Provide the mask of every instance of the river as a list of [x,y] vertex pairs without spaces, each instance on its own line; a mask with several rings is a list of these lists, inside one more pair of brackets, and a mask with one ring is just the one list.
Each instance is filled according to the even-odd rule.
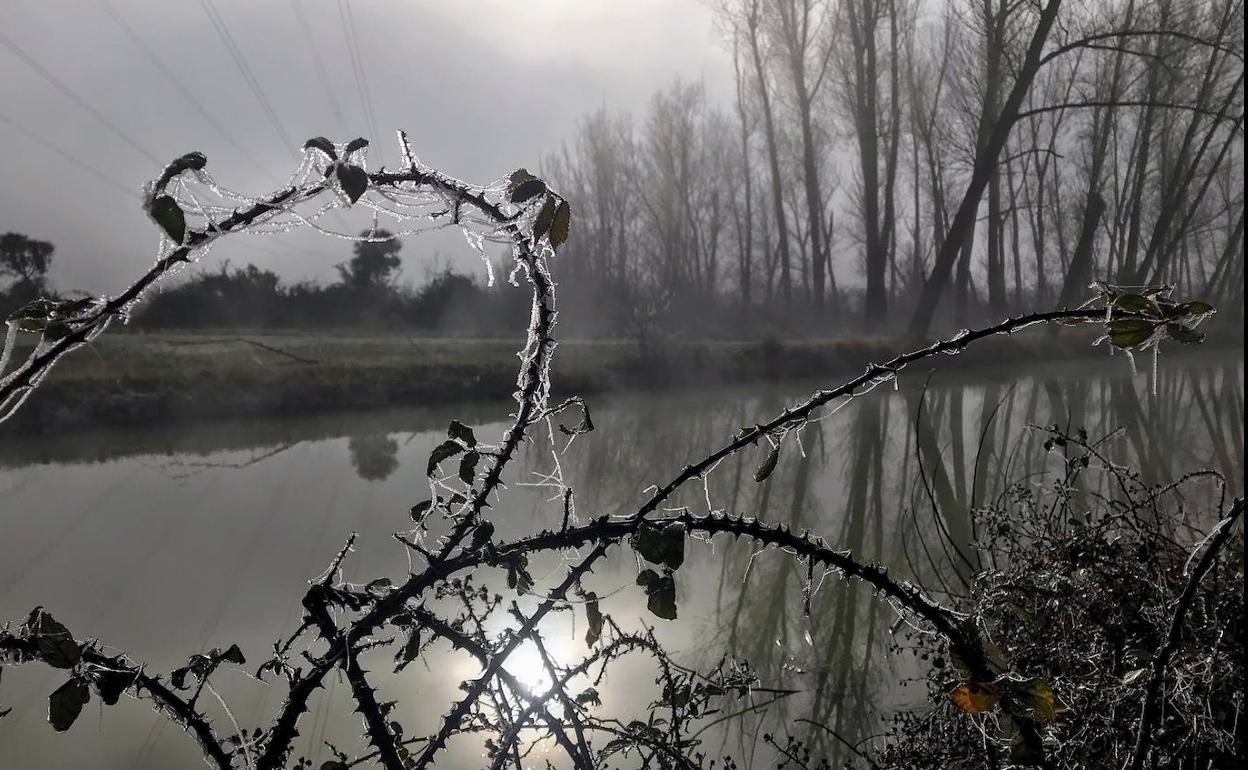
[[[0,619],[18,622],[40,604],[80,637],[91,636],[165,673],[203,649],[240,644],[253,672],[276,640],[298,626],[301,594],[355,530],[360,542],[344,566],[348,579],[407,575],[408,556],[389,533],[411,527],[408,508],[428,496],[424,462],[453,417],[473,425],[483,439],[504,429],[506,402],[285,419],[170,426],[17,439],[0,437]],[[1108,456],[1159,482],[1203,466],[1218,470],[1243,494],[1243,351],[1162,357],[1157,373],[1132,371],[1122,356],[1091,364],[1049,365],[1025,371],[959,370],[955,361],[940,360],[929,383],[926,370],[904,372],[898,388],[886,385],[803,429],[764,484],[752,479],[762,451],[726,463],[677,501],[693,510],[742,512],[820,533],[834,545],[916,576],[933,591],[962,569],[954,544],[969,550],[976,532],[965,511],[998,500],[1011,483],[1050,488],[1062,463],[1042,449],[1047,424],[1086,429]],[[708,731],[709,748],[734,753],[781,718],[808,717],[854,742],[878,732],[890,712],[923,703],[923,690],[901,681],[915,675],[914,661],[887,653],[895,615],[866,591],[828,577],[803,613],[804,568],[779,553],[756,554],[744,544],[718,540],[694,545],[677,577],[680,619],[669,623],[647,614],[631,551],[616,548],[591,581],[609,615],[626,627],[650,622],[684,662],[708,664],[729,653],[748,659],[768,685],[802,692]],[[716,447],[733,433],[828,383],[788,382],[707,392],[616,393],[590,399],[596,431],[573,441],[540,433],[512,470],[508,490],[494,511],[501,539],[557,524],[562,504],[548,478],[557,470],[572,488],[579,518],[635,510],[645,490]],[[47,695],[65,679],[64,672],[29,666],[5,669],[0,694],[0,758],[3,770],[200,768],[193,740],[133,699],[103,710],[95,697],[66,736],[46,724]],[[466,656],[438,646],[432,659],[409,667],[384,685],[410,735],[431,731],[476,668]],[[305,718],[297,748],[319,764],[330,757],[325,740],[352,749],[361,726],[342,706],[346,684],[333,681]],[[241,725],[263,724],[279,703],[282,691],[233,670],[214,677],[221,700]],[[612,670],[601,688],[604,711],[640,715],[654,686],[650,664],[629,659]],[[546,627],[553,655],[568,662],[584,652],[584,616],[563,611]],[[536,687],[544,677],[534,651],[524,648],[510,667],[521,681]],[[480,745],[461,740],[444,766],[478,766]],[[832,759],[843,748],[820,729],[811,735]],[[534,568],[539,585],[556,577],[557,563]],[[204,708],[228,725],[222,706],[204,695]],[[1190,509],[1198,510],[1207,489],[1197,485]]]

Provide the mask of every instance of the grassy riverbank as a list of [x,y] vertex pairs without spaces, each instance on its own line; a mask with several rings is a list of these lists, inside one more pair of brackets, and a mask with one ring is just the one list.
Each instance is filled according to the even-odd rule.
[[[224,331],[196,333],[128,333],[108,335],[66,358],[9,424],[0,429],[8,433],[56,433],[79,428],[159,421],[174,422],[268,415],[286,415],[509,398],[514,387],[519,340],[493,340],[309,334],[258,334]],[[564,341],[559,344],[554,366],[556,394],[587,394],[616,389],[656,389],[842,375],[860,371],[868,362],[884,360],[911,346],[898,339],[874,337],[830,340],[766,341],[708,341],[668,340],[644,349],[633,341]],[[1031,365],[1046,360],[1068,360],[1106,355],[1105,348],[1092,348],[1085,330],[1066,330],[1058,337],[1039,332],[1012,338],[989,340],[959,357],[956,369]],[[1223,346],[1242,349],[1242,340],[1228,341]]]

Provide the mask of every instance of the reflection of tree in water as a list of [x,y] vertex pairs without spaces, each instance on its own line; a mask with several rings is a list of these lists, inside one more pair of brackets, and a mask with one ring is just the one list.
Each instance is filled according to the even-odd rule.
[[[1216,466],[1227,471],[1233,489],[1242,488],[1242,368],[1186,362],[1160,371],[1155,395],[1148,376],[1130,378],[1125,369],[1089,379],[1050,373],[1013,382],[988,380],[971,384],[934,380],[925,394],[917,385],[893,396],[862,400],[824,422],[807,425],[801,438],[802,454],[791,441],[774,472],[761,484],[752,479],[763,449],[727,460],[702,485],[690,485],[672,503],[702,514],[709,507],[821,533],[862,559],[892,565],[898,578],[912,578],[936,594],[960,593],[983,565],[972,511],[999,498],[1011,484],[1041,477],[1056,460],[1041,449],[1045,436],[1029,426],[1056,424],[1107,438],[1102,447],[1114,461],[1140,468],[1146,479],[1160,479],[1180,467]],[[862,586],[830,576],[813,595],[808,616],[801,596],[809,577],[802,563],[724,538],[688,559],[713,561],[720,580],[711,621],[718,644],[700,644],[697,653],[710,662],[727,653],[747,660],[769,686],[801,691],[743,722],[734,720],[720,739],[746,753],[759,734],[802,719],[813,751],[838,765],[855,754],[844,747],[878,735],[889,715],[909,700],[896,683],[910,676],[909,662],[890,655],[892,614]],[[696,456],[746,423],[747,415],[774,412],[784,404],[779,393],[736,401],[668,399],[617,402],[594,414],[610,441],[588,434],[560,462],[577,494],[578,510],[594,513],[628,507],[642,487],[660,477],[662,469]],[[549,453],[542,451],[528,470],[551,471]]]
[[389,477],[398,467],[398,443],[387,434],[371,434],[350,437],[348,442],[351,464],[360,478],[369,481],[381,481]]

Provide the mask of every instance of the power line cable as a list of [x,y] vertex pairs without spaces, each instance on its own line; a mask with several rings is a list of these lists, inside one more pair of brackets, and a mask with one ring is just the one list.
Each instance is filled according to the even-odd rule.
[[43,137],[18,123],[0,112],[0,121],[7,125],[31,141],[36,143],[60,157],[67,162],[90,174],[100,181],[136,200],[142,200],[138,192],[121,184],[98,168],[48,141]]
[[329,78],[329,74],[322,55],[316,44],[306,17],[300,4],[300,0],[291,0],[292,7],[306,44],[311,52],[318,76],[334,114],[338,121],[344,137],[348,131],[344,111],[332,88]]
[[[0,122],[8,126],[18,133],[94,177],[99,181],[122,193],[133,200],[142,201],[141,195],[135,190],[128,188],[98,168],[56,145],[4,114],[0,111]],[[300,247],[283,249],[279,246],[262,244],[254,240],[231,242],[235,246],[242,249],[250,248],[261,254],[279,257],[287,257],[300,255],[324,258],[330,255]]]
[[4,35],[0,33],[0,44],[7,48],[38,74],[64,95],[137,152],[152,162],[154,166],[163,167],[165,164],[141,146],[115,124],[63,82],[46,69],[42,65]]
[[[246,58],[230,33],[228,27],[211,0],[200,0],[200,4],[212,23],[216,32],[256,98],[260,103],[274,129],[290,154],[297,157],[301,154],[286,132],[272,105],[254,72],[247,62]],[[339,222],[343,221],[340,211],[332,214]]]
[[250,154],[195,96],[191,90],[179,79],[177,75],[164,61],[144,40],[124,18],[122,14],[106,0],[100,0],[100,4],[112,19],[147,58],[166,78],[182,96],[200,115],[208,124],[218,131],[241,156],[264,174],[280,181],[283,177],[273,173]]
[[374,114],[371,97],[353,16],[349,3],[338,0],[339,14],[342,20],[358,90],[373,144],[373,148],[380,164],[384,162],[380,143],[380,136]]
[[297,156],[299,152],[282,125],[271,103],[233,38],[224,20],[217,11],[211,0],[200,0],[200,4],[212,23],[215,30],[254,96],[260,104],[272,126],[286,148],[292,156]]

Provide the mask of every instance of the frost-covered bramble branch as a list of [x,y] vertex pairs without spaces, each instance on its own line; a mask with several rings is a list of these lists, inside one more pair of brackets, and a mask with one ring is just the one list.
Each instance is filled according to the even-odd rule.
[[[534,277],[533,271],[546,269],[536,258],[540,249],[557,249],[568,236],[571,213],[568,203],[523,169],[486,187],[474,187],[421,164],[400,133],[406,167],[399,171],[367,172],[367,141],[360,138],[339,146],[319,137],[306,142],[302,162],[281,190],[254,198],[222,187],[210,176],[205,155],[193,151],[173,161],[144,189],[143,209],[163,233],[155,265],[117,295],[60,302],[38,298],[8,315],[6,340],[0,359],[0,422],[10,417],[62,357],[95,338],[117,319],[128,321],[130,311],[149,289],[187,264],[200,259],[221,237],[243,233],[275,233],[306,226],[331,236],[353,239],[357,236],[331,230],[321,223],[327,213],[346,206],[363,206],[374,212],[374,233],[379,220],[393,220],[405,226],[387,238],[447,227],[460,228],[492,272],[484,247],[488,241],[512,247],[516,268],[549,287],[549,275]],[[38,342],[25,361],[5,374],[19,331],[40,335]]]
[[[638,583],[654,616],[672,621],[677,615],[676,573],[684,562],[687,539],[729,535],[786,552],[806,563],[811,582],[816,566],[864,582],[913,624],[937,635],[950,653],[964,663],[971,683],[990,683],[997,675],[974,617],[937,602],[921,589],[809,532],[798,533],[740,514],[663,511],[682,487],[711,473],[722,461],[758,445],[764,454],[753,478],[762,483],[775,470],[786,442],[829,407],[866,393],[918,360],[959,353],[980,340],[1048,322],[1103,325],[1109,343],[1128,352],[1155,345],[1162,337],[1197,343],[1196,326],[1214,310],[1200,302],[1171,302],[1162,288],[1131,291],[1105,286],[1086,307],[1024,315],[899,355],[731,437],[721,447],[685,467],[630,514],[576,520],[572,490],[552,476],[561,506],[544,529],[508,542],[496,542],[494,510],[510,464],[527,439],[568,410],[580,409],[580,424],[557,428],[570,439],[594,429],[585,402],[578,397],[550,406],[550,367],[555,344],[555,293],[549,262],[570,231],[572,211],[559,195],[523,169],[485,188],[468,185],[420,164],[400,133],[405,168],[368,172],[364,139],[340,145],[312,139],[288,186],[263,198],[242,197],[219,186],[207,173],[204,156],[192,153],[172,163],[146,190],[145,209],[163,232],[160,256],[152,269],[117,297],[69,303],[34,303],[10,318],[10,345],[17,329],[41,335],[31,355],[0,382],[0,402],[10,415],[62,356],[101,333],[153,285],[228,234],[309,227],[336,235],[322,225],[324,215],[342,206],[367,206],[376,218],[411,225],[400,234],[436,227],[458,227],[483,254],[486,241],[504,244],[532,290],[531,313],[518,371],[513,420],[493,444],[479,438],[472,427],[454,420],[428,460],[429,499],[412,507],[413,529],[394,535],[411,556],[410,574],[398,584],[383,576],[361,585],[344,581],[341,568],[352,552],[354,534],[302,597],[303,623],[258,667],[257,676],[285,681],[286,696],[267,726],[220,736],[197,698],[220,667],[246,664],[237,646],[195,655],[164,679],[121,657],[104,657],[99,641],[73,635],[42,610],[0,632],[0,666],[37,661],[68,671],[69,679],[49,699],[53,727],[68,729],[94,690],[109,704],[125,693],[144,698],[194,735],[208,760],[220,770],[241,767],[274,770],[290,766],[301,722],[315,693],[336,671],[348,682],[353,708],[362,716],[364,750],[353,755],[338,749],[323,770],[373,763],[390,770],[434,767],[455,737],[486,733],[485,749],[493,768],[520,767],[534,744],[548,738],[577,767],[611,766],[624,755],[647,767],[697,767],[705,764],[699,736],[722,701],[736,699],[753,711],[760,693],[777,700],[793,693],[766,690],[746,665],[729,660],[703,674],[679,666],[649,631],[620,628],[585,579],[612,548],[627,544],[639,558]],[[371,675],[382,651],[394,650],[394,674],[427,655],[435,638],[464,650],[481,665],[430,735],[407,736]],[[614,663],[632,653],[647,654],[658,666],[658,694],[641,720],[602,716],[596,688]],[[578,661],[555,661],[543,645],[544,621],[567,609],[584,613],[590,651]],[[505,667],[526,642],[536,645],[551,683],[545,691],[532,692]],[[1039,745],[1041,724],[1028,716],[1022,696],[1002,703],[1028,742]],[[478,580],[488,571],[505,572],[507,588],[538,601],[526,612]],[[541,590],[529,570],[531,558],[557,558],[565,568]]]

